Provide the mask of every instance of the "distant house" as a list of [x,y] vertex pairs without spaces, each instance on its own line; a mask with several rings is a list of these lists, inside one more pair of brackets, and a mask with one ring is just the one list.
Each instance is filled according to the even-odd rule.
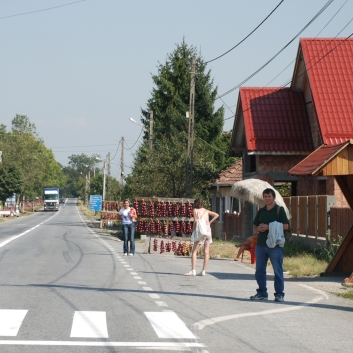
[[[231,156],[243,157],[243,179],[256,178],[264,180],[272,184],[289,183],[292,196],[311,195],[336,195],[336,206],[347,206],[346,200],[333,176],[303,176],[296,174],[294,168],[307,156],[322,145],[330,145],[341,144],[353,137],[353,39],[335,38],[324,39],[309,38],[300,40],[295,67],[290,87],[240,87],[229,152]],[[252,232],[251,225],[255,210],[247,203],[246,208],[248,229],[244,229],[243,237]]]
[[210,186],[209,193],[211,204],[211,210],[218,213],[220,216],[218,220],[214,224],[213,229],[213,233],[216,237],[220,237],[223,230],[224,214],[228,212],[235,212],[239,213],[241,209],[240,201],[232,197],[231,190],[232,185],[236,182],[242,180],[243,175],[242,166],[242,160],[240,160],[221,172],[216,180]]

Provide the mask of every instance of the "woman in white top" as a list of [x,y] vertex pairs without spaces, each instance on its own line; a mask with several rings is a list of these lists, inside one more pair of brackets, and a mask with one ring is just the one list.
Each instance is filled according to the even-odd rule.
[[[212,242],[212,237],[210,229],[209,231],[209,235],[205,235],[201,240],[195,241],[193,246],[191,259],[192,265],[192,270],[183,275],[190,276],[194,276],[196,275],[201,276],[205,276],[205,271],[208,263],[209,257],[209,247]],[[199,219],[205,221],[206,225],[210,228],[210,224],[214,222],[220,215],[216,213],[203,208],[203,200],[199,198],[194,201],[193,219],[194,218],[193,226],[193,230],[195,230],[196,224]],[[197,252],[200,245],[204,244],[204,259],[202,271],[196,274],[196,268]],[[213,218],[209,221],[210,216]]]
[[[120,209],[118,213],[122,216],[122,228],[124,237],[124,241],[123,250],[125,256],[130,255],[130,256],[134,256],[135,248],[134,236],[135,232],[135,224],[137,215],[136,214],[136,210],[133,208],[128,207],[130,203],[128,199],[127,198],[125,201],[124,199],[124,207]],[[130,250],[129,252],[128,246],[128,242],[130,239]]]

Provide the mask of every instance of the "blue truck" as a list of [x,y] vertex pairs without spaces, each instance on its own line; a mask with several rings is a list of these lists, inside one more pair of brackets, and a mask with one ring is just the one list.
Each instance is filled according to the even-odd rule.
[[59,210],[59,192],[60,192],[59,188],[55,187],[46,187],[48,188],[44,188],[43,192],[44,206],[44,211],[52,210],[57,211]]

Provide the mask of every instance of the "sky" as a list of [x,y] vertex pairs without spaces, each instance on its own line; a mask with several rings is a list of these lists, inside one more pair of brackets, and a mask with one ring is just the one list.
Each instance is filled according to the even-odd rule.
[[[186,43],[197,48],[204,61],[209,61],[228,51],[255,29],[281,1],[277,0],[128,0],[80,0],[0,0],[0,122],[11,128],[11,122],[16,114],[27,115],[48,148],[52,149],[56,160],[65,166],[69,163],[68,156],[75,154],[100,155],[103,160],[110,151],[111,157],[111,175],[120,181],[120,166],[122,151],[119,143],[123,136],[125,141],[124,158],[124,174],[130,173],[135,151],[142,142],[141,127],[131,122],[130,118],[140,122],[141,108],[145,109],[153,87],[151,75],[157,73],[158,62],[164,64],[167,57],[184,38]],[[268,19],[249,37],[232,51],[207,65],[220,95],[235,87],[257,70],[292,40],[326,4],[328,0],[284,0]],[[290,81],[300,37],[337,37],[348,37],[353,30],[353,0],[334,0],[318,18],[314,21],[283,51],[272,62],[246,82],[243,86],[280,86]],[[228,131],[232,129],[238,96],[238,88],[216,101],[215,108],[225,105],[225,122],[223,130]]]

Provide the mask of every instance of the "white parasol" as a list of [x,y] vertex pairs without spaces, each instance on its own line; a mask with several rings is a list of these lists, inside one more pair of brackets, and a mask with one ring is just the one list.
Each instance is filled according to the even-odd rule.
[[274,189],[268,182],[258,179],[246,179],[234,183],[232,187],[231,191],[234,197],[242,201],[247,201],[257,206],[261,207],[265,206],[262,193],[266,188],[270,188],[274,190],[276,195],[275,201],[277,205],[282,206],[284,209],[289,220],[292,217],[282,197],[277,190]]

